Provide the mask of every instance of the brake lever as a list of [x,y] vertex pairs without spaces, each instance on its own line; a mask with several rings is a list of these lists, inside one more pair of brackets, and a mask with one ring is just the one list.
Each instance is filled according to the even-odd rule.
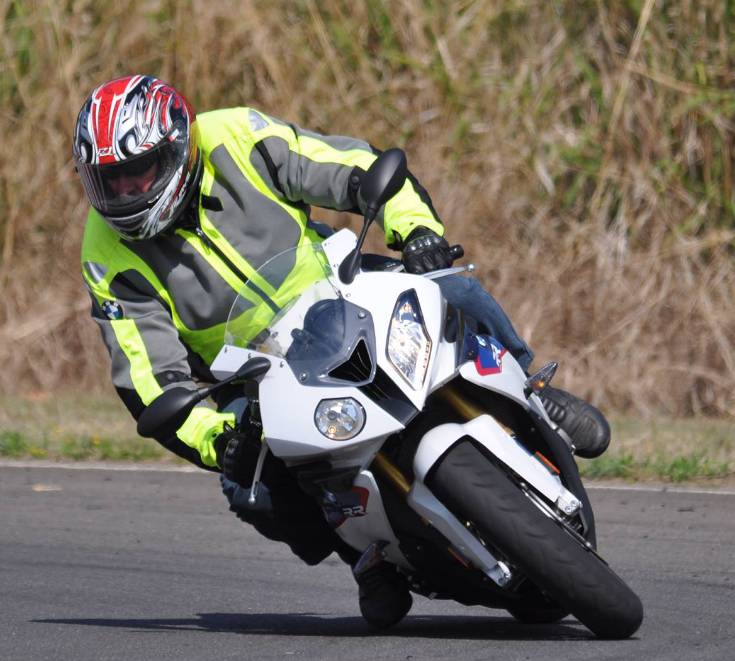
[[465,272],[474,272],[476,267],[471,263],[469,264],[457,267],[452,267],[435,271],[428,272],[420,275],[428,279],[435,279],[449,275]]
[[[451,267],[422,274],[425,277],[429,279],[436,279],[444,276],[466,272],[473,272],[475,269],[475,265],[471,263],[466,265],[457,267]],[[464,248],[459,244],[450,246],[449,250],[452,261],[462,258],[464,255]]]

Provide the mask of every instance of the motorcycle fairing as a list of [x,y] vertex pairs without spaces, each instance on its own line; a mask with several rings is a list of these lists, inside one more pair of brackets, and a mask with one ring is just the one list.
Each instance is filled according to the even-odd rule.
[[366,504],[364,515],[348,517],[336,528],[335,532],[354,548],[361,551],[377,540],[388,542],[382,551],[388,560],[406,569],[412,568],[399,548],[399,542],[394,533],[384,508],[383,500],[378,485],[372,472],[368,470],[362,470],[355,479],[353,486],[367,491]]
[[560,497],[574,496],[565,489],[557,475],[553,474],[490,415],[482,415],[463,424],[449,423],[438,426],[426,433],[419,444],[414,459],[413,469],[416,479],[423,481],[432,468],[453,444],[465,437],[470,437],[481,445],[522,479],[531,485],[549,501],[554,504]]

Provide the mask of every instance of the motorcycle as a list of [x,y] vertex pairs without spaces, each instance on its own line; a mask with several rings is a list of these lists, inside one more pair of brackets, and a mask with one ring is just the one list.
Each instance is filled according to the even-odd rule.
[[[641,601],[597,553],[593,512],[564,433],[549,419],[539,397],[557,367],[553,362],[529,378],[496,338],[478,333],[467,319],[443,299],[435,279],[467,269],[456,267],[419,276],[400,272],[400,261],[368,261],[360,252],[368,228],[381,206],[399,190],[406,178],[405,154],[395,149],[384,152],[363,177],[360,193],[368,208],[359,238],[343,229],[318,244],[309,244],[283,252],[263,265],[234,303],[225,330],[225,344],[210,368],[219,383],[195,391],[170,388],[147,408],[139,420],[139,432],[147,437],[181,425],[194,405],[228,383],[257,380],[263,439],[248,502],[256,504],[263,462],[268,451],[284,461],[305,492],[317,499],[336,534],[365,558],[380,557],[397,566],[417,594],[510,611],[515,618],[526,623],[552,623],[572,614],[600,638],[627,638],[639,628],[643,615]],[[452,247],[454,257],[461,256],[461,247]]]

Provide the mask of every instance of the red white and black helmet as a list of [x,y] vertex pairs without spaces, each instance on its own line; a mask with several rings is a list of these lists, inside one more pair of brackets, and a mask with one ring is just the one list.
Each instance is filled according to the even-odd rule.
[[157,235],[169,226],[186,207],[197,188],[201,172],[196,121],[193,109],[182,95],[169,85],[154,77],[135,75],[109,81],[96,88],[86,100],[79,114],[74,132],[73,151],[76,166],[91,204],[117,233],[128,239],[146,239]]

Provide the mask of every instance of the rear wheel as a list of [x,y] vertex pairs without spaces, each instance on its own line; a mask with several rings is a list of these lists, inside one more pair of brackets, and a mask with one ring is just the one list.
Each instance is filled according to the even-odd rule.
[[[599,557],[564,530],[561,525],[544,514],[501,469],[470,441],[462,441],[449,450],[427,481],[427,486],[460,520],[470,522],[479,535],[560,607],[557,615],[569,611],[598,636],[606,638],[627,638],[637,630],[643,618],[642,605],[638,597]],[[519,608],[517,618],[525,622],[524,615],[532,615]]]

